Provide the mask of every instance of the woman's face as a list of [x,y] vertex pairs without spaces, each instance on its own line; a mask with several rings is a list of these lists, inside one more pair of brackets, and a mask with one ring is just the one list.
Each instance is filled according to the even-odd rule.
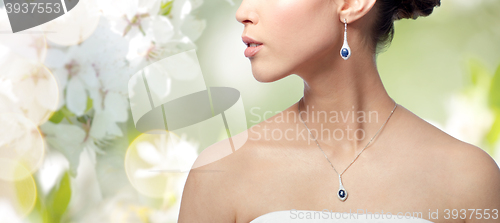
[[305,75],[327,67],[326,64],[330,64],[335,56],[339,57],[339,51],[342,44],[343,32],[344,27],[337,15],[337,6],[333,0],[243,0],[236,14],[236,19],[245,25],[243,35],[251,38],[256,41],[263,43],[261,50],[255,55],[249,58],[251,62],[254,77],[261,82],[270,82],[275,81],[291,74]]

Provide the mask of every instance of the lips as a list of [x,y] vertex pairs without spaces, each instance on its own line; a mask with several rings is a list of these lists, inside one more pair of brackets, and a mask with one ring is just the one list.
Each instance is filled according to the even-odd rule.
[[243,42],[247,45],[247,48],[244,53],[246,57],[250,58],[255,56],[263,47],[263,43],[262,43],[251,38],[246,36],[243,36],[242,38]]

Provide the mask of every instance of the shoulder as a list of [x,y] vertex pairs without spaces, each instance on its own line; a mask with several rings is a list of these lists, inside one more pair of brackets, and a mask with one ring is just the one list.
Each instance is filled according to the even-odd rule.
[[[500,208],[500,171],[499,167],[492,157],[482,149],[476,146],[458,140],[454,143],[449,146],[451,147],[444,150],[448,151],[447,162],[444,163],[450,171],[441,174],[442,183],[446,185],[443,192],[450,203],[450,212],[456,210],[461,216],[466,218],[464,222],[489,222],[485,219],[489,218],[492,222],[498,220]],[[496,214],[497,220],[492,219]]]
[[438,161],[432,167],[440,169],[434,171],[437,173],[436,177],[440,178],[443,185],[446,189],[450,196],[450,203],[457,209],[500,209],[500,170],[498,165],[495,161],[486,151],[479,147],[462,141],[451,136],[436,127],[432,126],[433,130],[429,131],[428,135],[424,137],[428,139],[429,150],[434,150],[430,153],[436,156],[428,159]]
[[464,142],[460,142],[455,145],[456,148],[453,153],[450,153],[450,158],[453,162],[452,166],[455,170],[454,173],[456,174],[453,180],[457,202],[457,207],[469,209],[500,209],[500,171],[499,167],[492,157],[482,149],[476,146]]
[[205,149],[198,157],[188,175],[183,191],[181,202],[178,222],[234,222],[235,218],[235,214],[232,208],[232,200],[228,194],[230,190],[227,179],[229,174],[231,174],[230,169],[224,159],[231,153],[227,151],[228,148],[219,142]]
[[230,138],[222,140],[208,147],[202,151],[194,163],[189,173],[185,184],[181,202],[179,217],[179,222],[235,222],[237,211],[242,208],[248,208],[241,206],[241,197],[244,197],[251,193],[252,186],[248,184],[249,180],[255,181],[259,181],[260,173],[265,170],[268,165],[273,162],[274,156],[270,155],[274,149],[278,146],[274,140],[266,140],[269,136],[266,129],[274,129],[279,128],[283,124],[274,120],[284,112],[281,112],[260,123]]
[[457,209],[500,209],[500,170],[498,165],[492,157],[480,147],[464,142],[451,136],[440,129],[411,113],[406,114],[410,114],[408,120],[405,132],[412,136],[407,139],[415,145],[419,145],[418,149],[423,152],[425,159],[422,163],[423,169],[434,172],[431,182],[436,182],[438,187],[449,201],[450,205]]
[[238,204],[238,197],[241,195],[238,189],[244,173],[256,166],[255,162],[251,162],[253,156],[251,154],[254,149],[256,143],[250,139],[251,133],[247,130],[239,134],[230,138],[222,140],[208,147],[201,152],[189,173],[183,191],[179,216],[179,222],[235,222]]

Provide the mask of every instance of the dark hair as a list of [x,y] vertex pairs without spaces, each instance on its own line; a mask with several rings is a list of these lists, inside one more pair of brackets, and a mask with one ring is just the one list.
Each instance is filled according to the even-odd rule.
[[375,46],[375,52],[378,53],[389,45],[390,45],[394,35],[394,21],[402,19],[415,19],[421,16],[427,16],[431,14],[435,6],[440,6],[440,0],[377,0],[374,6],[377,12],[376,18],[373,24],[372,32],[370,36],[372,37],[372,42]]

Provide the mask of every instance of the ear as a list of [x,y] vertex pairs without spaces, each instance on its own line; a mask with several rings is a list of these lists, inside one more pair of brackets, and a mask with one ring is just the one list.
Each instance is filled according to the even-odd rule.
[[377,0],[338,0],[338,5],[337,12],[339,16],[340,21],[344,24],[344,19],[346,19],[348,24],[353,22],[357,20],[365,15],[371,10],[374,5],[376,1]]

